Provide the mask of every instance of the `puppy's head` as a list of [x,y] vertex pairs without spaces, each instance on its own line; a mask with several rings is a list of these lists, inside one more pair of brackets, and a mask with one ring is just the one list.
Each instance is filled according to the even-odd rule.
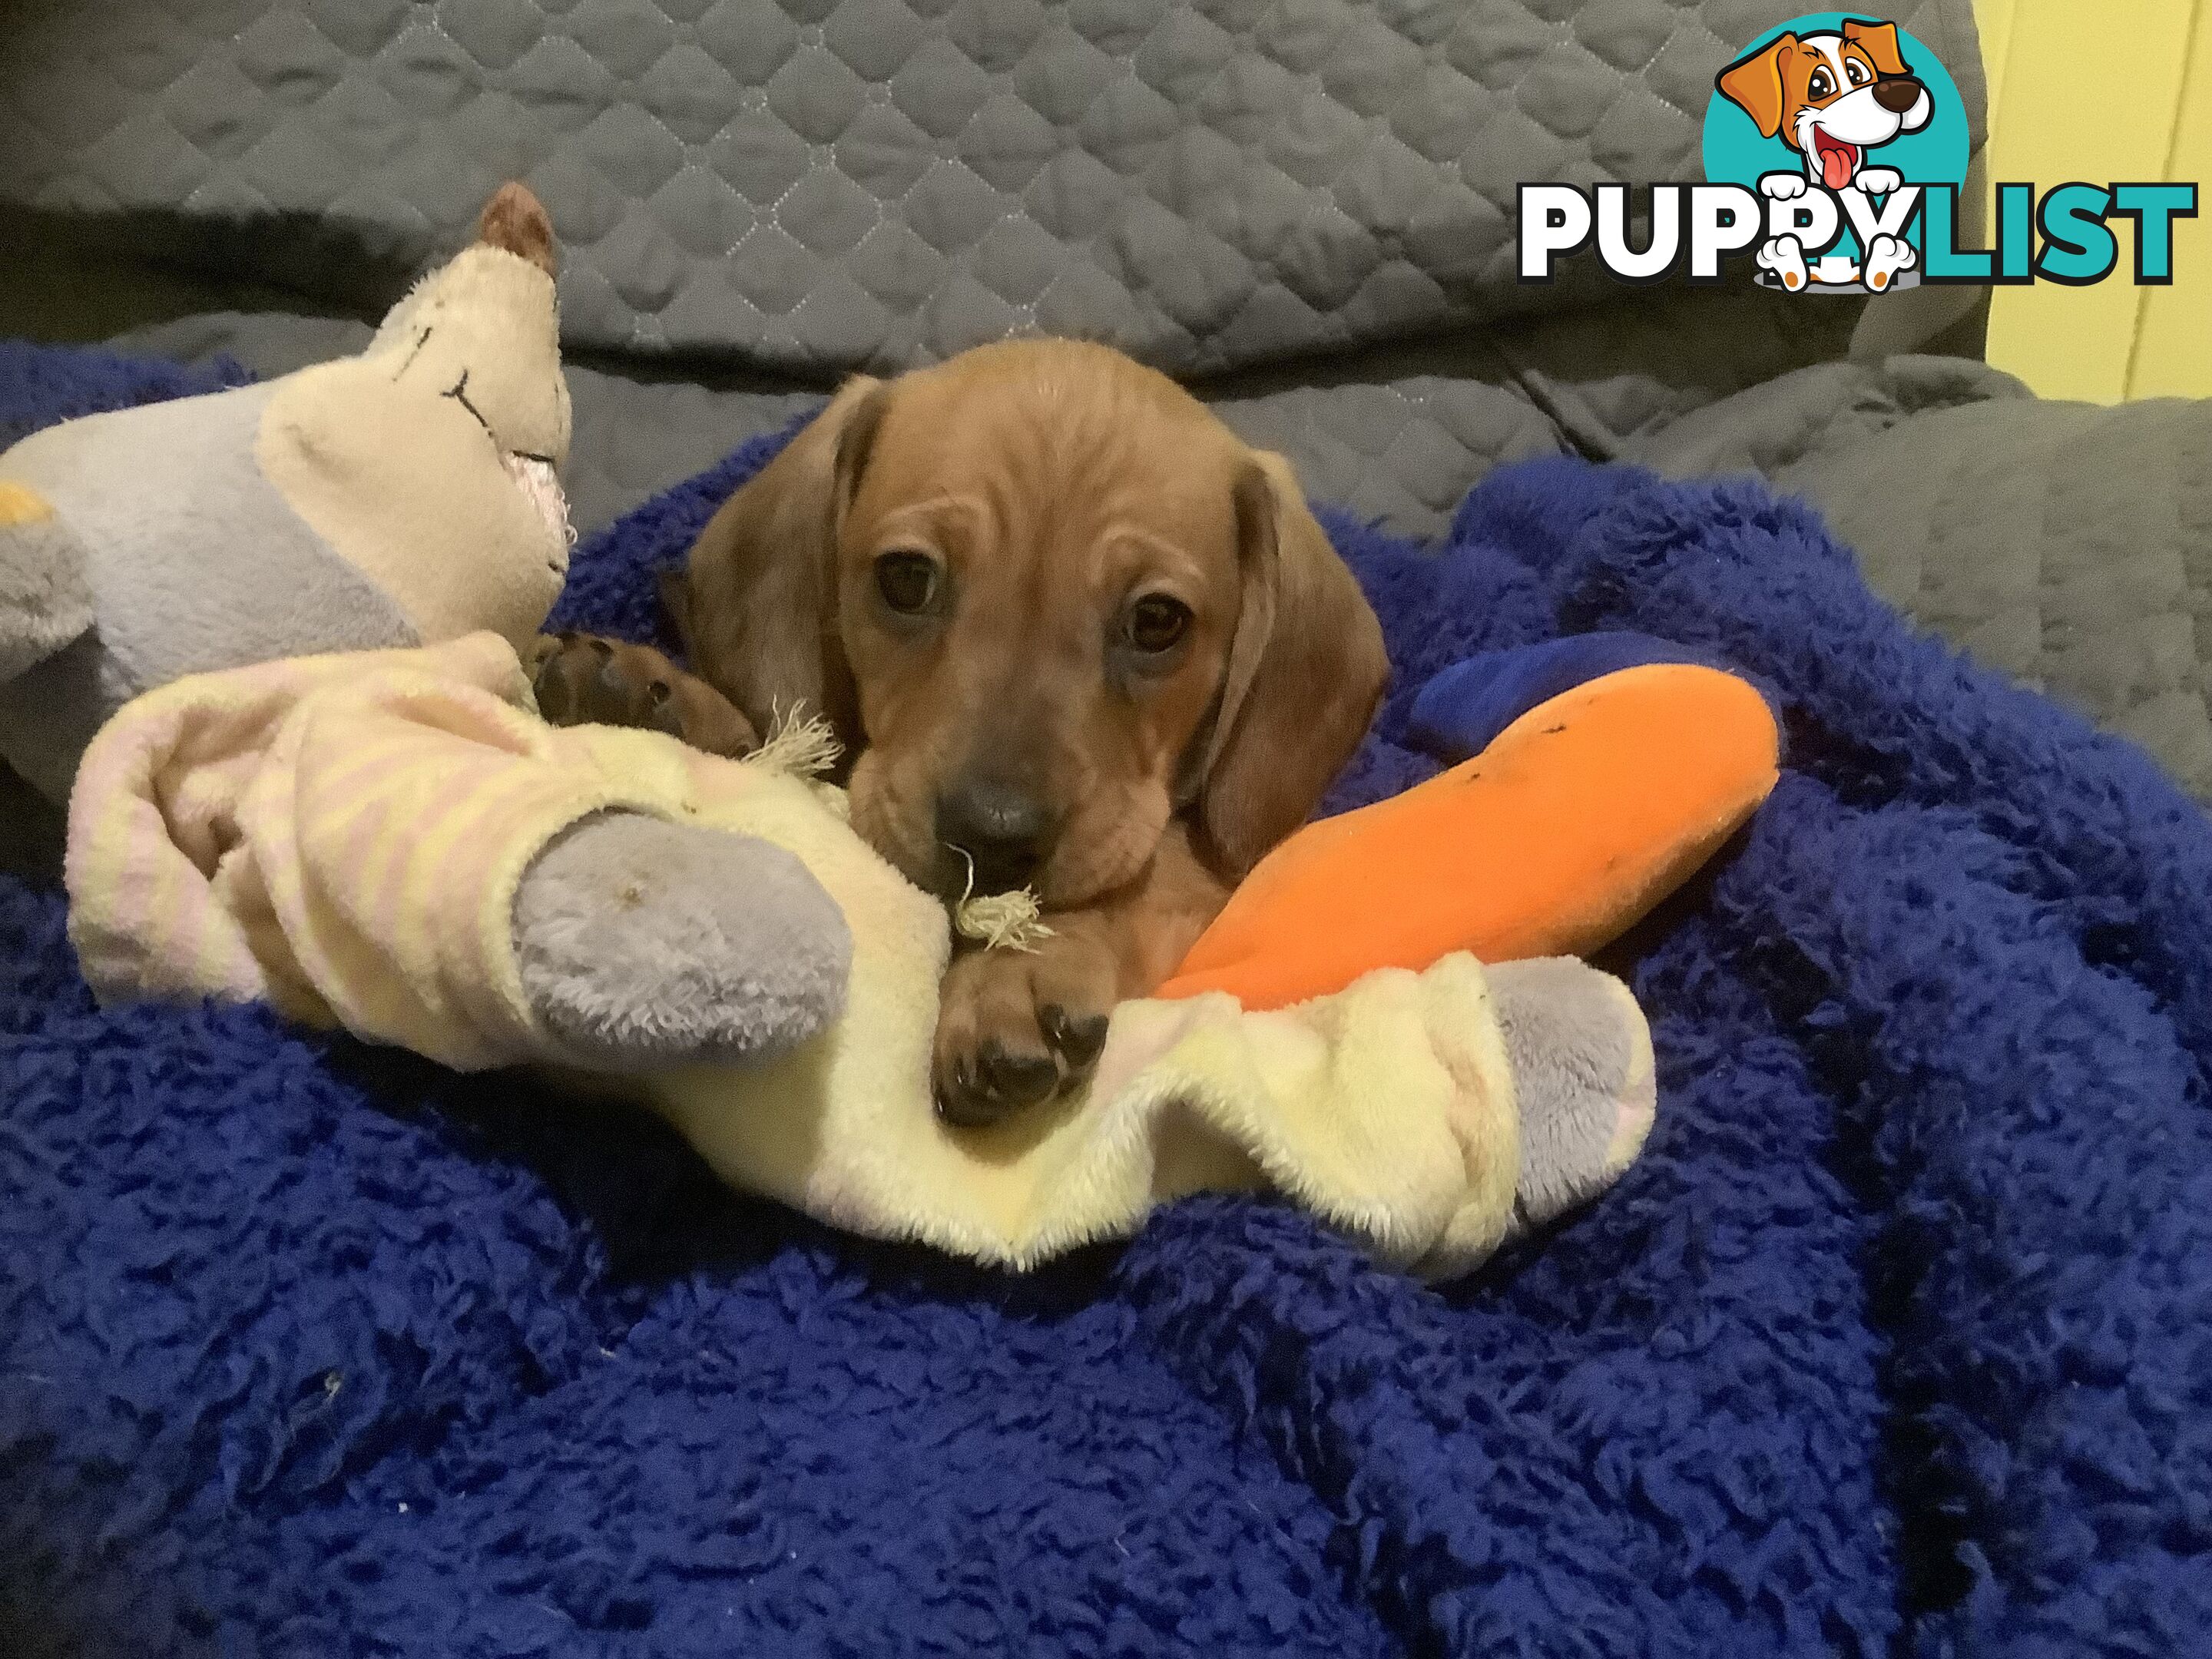
[[698,669],[762,724],[801,702],[826,711],[859,755],[850,777],[854,825],[913,880],[944,896],[1030,885],[1051,908],[1082,904],[1139,876],[1172,816],[1187,813],[1222,873],[1239,874],[1304,817],[1365,730],[1387,673],[1379,626],[1277,457],[1249,449],[1173,382],[1103,347],[1029,340],[981,349],[890,382],[857,381],[719,514],[696,545],[679,610]]
[[1867,150],[1928,125],[1933,104],[1925,85],[1910,74],[1902,58],[1894,24],[1846,20],[1838,33],[1784,33],[1763,48],[1726,67],[1716,80],[1718,90],[1750,114],[1764,137],[1780,137],[1808,158],[1809,171],[1831,190],[1843,189],[1856,176]]

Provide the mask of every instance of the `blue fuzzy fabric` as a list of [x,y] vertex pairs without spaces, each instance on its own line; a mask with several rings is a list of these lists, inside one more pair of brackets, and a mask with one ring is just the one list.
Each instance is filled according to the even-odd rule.
[[36,430],[68,419],[155,402],[228,389],[249,383],[252,377],[233,360],[222,356],[204,368],[186,368],[161,360],[128,357],[94,349],[57,349],[0,339],[0,452]]
[[[1900,626],[1808,511],[1747,483],[1676,486],[1632,471],[1544,460],[1498,472],[1467,501],[1439,557],[1333,521],[1387,624],[1400,684],[1333,804],[1368,800],[1433,769],[1402,744],[1413,690],[1466,653],[1594,629],[1636,629],[1725,657],[1779,689],[1793,768],[1736,849],[1623,950],[1657,1038],[1662,1105],[1647,1154],[1593,1210],[1441,1295],[1394,1275],[1281,1206],[1218,1199],[1177,1206],[1138,1238],[1017,1280],[842,1237],[719,1188],[665,1132],[514,1078],[462,1079],[242,1009],[96,1011],[72,966],[56,895],[0,885],[0,1641],[11,1655],[881,1655],[2166,1656],[2201,1651],[2212,1605],[2212,829],[2140,754]],[[580,556],[566,620],[650,632],[649,580],[767,449],[757,445],[597,538]],[[148,386],[85,359],[104,396]]]

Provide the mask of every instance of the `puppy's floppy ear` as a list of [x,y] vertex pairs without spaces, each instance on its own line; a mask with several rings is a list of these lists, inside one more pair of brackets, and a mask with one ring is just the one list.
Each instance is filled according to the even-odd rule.
[[1742,108],[1754,122],[1763,137],[1772,138],[1781,131],[1787,100],[1784,75],[1800,43],[1794,33],[1785,33],[1763,48],[1726,66],[1716,79],[1717,90]]
[[1901,76],[1910,73],[1901,56],[1897,27],[1893,22],[1845,19],[1840,27],[1845,41],[1857,44],[1865,51],[1882,76]]
[[735,703],[763,735],[799,706],[827,715],[849,747],[857,738],[857,701],[837,632],[836,556],[839,525],[864,469],[889,393],[886,383],[856,376],[763,471],[738,489],[714,515],[690,550],[687,572],[666,583],[663,591],[696,672]]
[[1362,738],[1382,694],[1389,670],[1380,625],[1355,580],[1306,507],[1291,466],[1279,455],[1255,451],[1236,480],[1235,501],[1242,565],[1242,601],[1212,728],[1203,749],[1196,805],[1204,840],[1221,870],[1239,876],[1305,820]]

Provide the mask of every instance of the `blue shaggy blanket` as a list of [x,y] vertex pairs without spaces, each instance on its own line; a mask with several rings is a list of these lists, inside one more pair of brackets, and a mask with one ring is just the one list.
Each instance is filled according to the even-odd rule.
[[[1725,656],[1771,683],[1785,708],[1792,769],[1737,848],[1620,952],[1655,1025],[1664,1091],[1649,1152],[1594,1209],[1442,1294],[1393,1275],[1281,1206],[1216,1200],[1176,1207],[1134,1241],[1018,1280],[842,1237],[720,1188],[666,1133],[511,1078],[465,1079],[236,1008],[95,1010],[73,966],[55,893],[0,883],[0,1647],[15,1655],[2168,1655],[2202,1650],[2212,1596],[2212,827],[2137,752],[1916,635],[1870,596],[1814,514],[1745,482],[1681,487],[1632,471],[1549,460],[1500,471],[1470,496],[1439,554],[1333,523],[1384,619],[1406,688],[1473,649],[1625,626]],[[759,445],[635,513],[582,550],[565,620],[637,635],[652,628],[648,578],[768,451]],[[179,372],[21,348],[0,356],[0,434],[76,410],[206,386]],[[1334,798],[1346,806],[1419,779],[1401,690]]]

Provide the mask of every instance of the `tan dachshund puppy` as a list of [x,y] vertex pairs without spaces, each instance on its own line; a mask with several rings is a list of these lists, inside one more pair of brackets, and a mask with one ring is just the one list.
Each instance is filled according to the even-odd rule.
[[[847,744],[854,827],[913,881],[945,898],[1030,887],[1054,933],[1033,951],[964,951],[944,986],[933,1082],[948,1119],[978,1123],[1051,1096],[1096,1060],[1112,1005],[1165,980],[1251,865],[1305,819],[1365,732],[1389,673],[1379,624],[1278,456],[1250,449],[1170,380],[1102,346],[1036,339],[987,346],[892,380],[855,380],[706,526],[670,597],[698,673],[758,731],[799,708],[823,711]],[[570,718],[657,723],[690,737],[700,695],[658,653],[572,640],[544,656],[547,701]]]

